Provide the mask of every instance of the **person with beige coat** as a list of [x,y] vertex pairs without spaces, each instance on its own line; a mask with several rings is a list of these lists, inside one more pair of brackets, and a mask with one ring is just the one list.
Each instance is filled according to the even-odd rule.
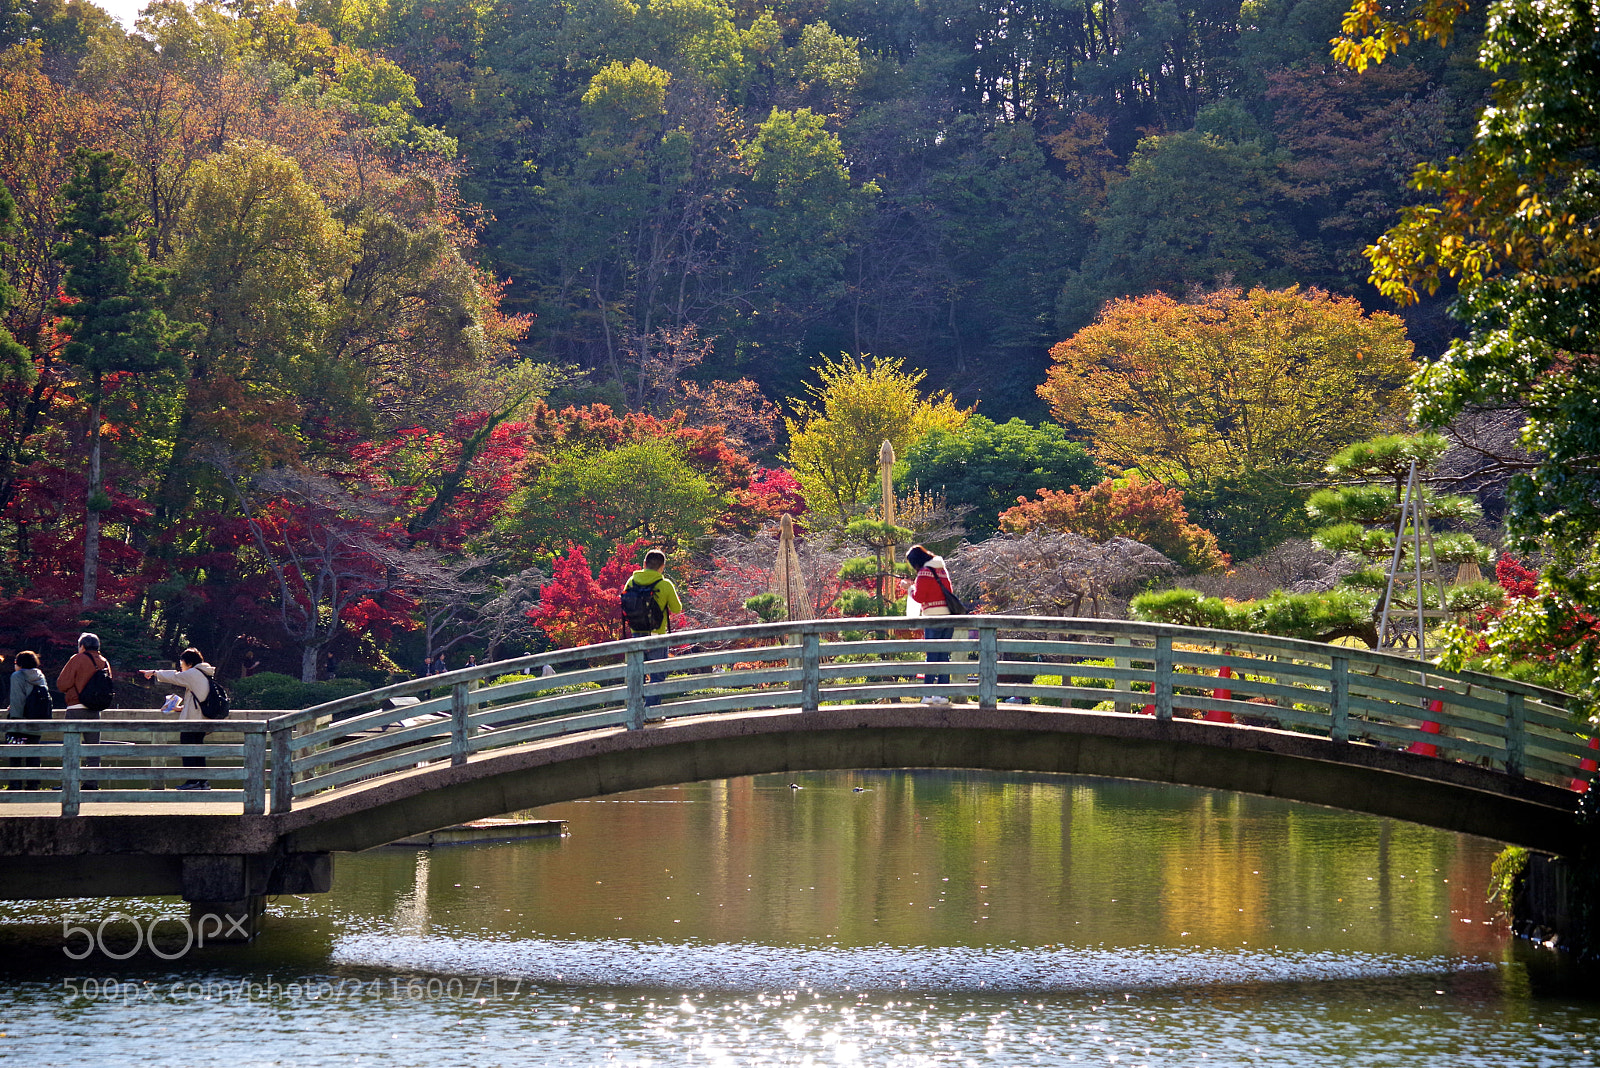
[[[181,721],[202,719],[201,703],[210,695],[215,668],[205,661],[199,650],[190,646],[180,654],[180,661],[183,666],[180,670],[143,670],[139,673],[146,679],[181,688],[185,692],[179,713]],[[208,735],[202,731],[184,731],[179,734],[180,745],[204,744]],[[177,788],[181,790],[210,790],[209,780],[195,778],[187,781]],[[186,768],[205,767],[207,758],[201,756],[186,756],[181,759]]]

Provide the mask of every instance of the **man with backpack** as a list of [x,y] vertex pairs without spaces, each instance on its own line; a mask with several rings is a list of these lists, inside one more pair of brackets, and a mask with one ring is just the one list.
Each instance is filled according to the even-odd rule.
[[[99,719],[101,712],[113,705],[115,690],[111,665],[101,653],[101,641],[93,632],[83,632],[78,639],[78,650],[68,661],[58,676],[57,687],[65,697],[65,719]],[[100,742],[100,732],[84,732],[81,744],[94,745]],[[84,757],[82,767],[100,767],[100,757]],[[98,789],[98,782],[86,780],[81,787],[86,790]]]
[[76,714],[66,718],[97,719],[100,712],[111,705],[92,700],[86,703],[83,699],[83,690],[93,682],[91,699],[104,687],[104,678],[96,678],[104,671],[109,679],[111,672],[110,664],[101,653],[101,641],[93,632],[83,632],[78,639],[78,650],[67,662],[58,676],[57,688],[63,693],[67,709],[76,713],[83,711],[95,713],[91,715]]
[[[675,585],[663,575],[666,558],[660,550],[651,550],[645,555],[643,568],[634,572],[621,593],[621,608],[632,637],[668,633],[671,628],[671,616],[684,610]],[[663,659],[669,654],[666,647],[647,651],[644,655],[645,660]],[[649,674],[649,681],[655,683],[664,682],[668,674],[661,672]],[[660,704],[660,697],[646,697],[646,706]]]
[[[145,679],[183,688],[185,694],[180,713],[180,720],[222,719],[228,716],[227,698],[220,683],[215,681],[215,668],[206,662],[198,649],[191,647],[180,653],[181,670],[140,670]],[[207,740],[207,731],[185,731],[179,733],[179,743],[185,745],[204,744]],[[189,779],[176,789],[182,790],[210,790],[209,779]],[[182,762],[185,768],[202,768],[206,766],[206,758],[202,756],[184,756]]]

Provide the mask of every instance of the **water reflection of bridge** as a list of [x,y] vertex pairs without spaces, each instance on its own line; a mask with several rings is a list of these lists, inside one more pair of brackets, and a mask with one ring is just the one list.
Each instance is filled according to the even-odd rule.
[[[196,902],[241,902],[264,894],[327,889],[332,852],[359,850],[442,826],[523,808],[659,785],[801,770],[935,767],[1101,775],[1247,792],[1348,809],[1560,852],[1573,835],[1573,782],[1590,754],[1557,692],[1479,674],[1439,671],[1398,656],[1263,636],[1116,621],[979,616],[952,621],[961,637],[938,643],[891,635],[905,621],[813,621],[682,633],[542,654],[408,682],[266,719],[183,725],[216,731],[219,740],[202,747],[167,744],[173,725],[140,719],[37,723],[45,740],[7,753],[42,757],[44,769],[0,769],[14,787],[41,775],[48,790],[0,794],[0,898],[179,893]],[[211,756],[210,777],[230,789],[187,794],[161,788],[189,776],[176,757]],[[644,656],[667,645],[686,651],[663,663]],[[951,681],[932,685],[921,676],[945,670]],[[951,665],[925,660],[934,651],[951,654]]]

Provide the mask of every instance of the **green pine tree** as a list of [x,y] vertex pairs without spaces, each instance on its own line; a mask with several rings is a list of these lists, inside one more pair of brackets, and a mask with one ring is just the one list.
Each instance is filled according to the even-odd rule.
[[[1412,460],[1425,472],[1445,453],[1449,443],[1438,433],[1386,435],[1347,446],[1328,461],[1325,470],[1339,484],[1312,493],[1306,509],[1321,525],[1312,540],[1325,551],[1356,556],[1366,562],[1364,569],[1345,577],[1335,589],[1318,593],[1290,593],[1280,590],[1258,600],[1233,602],[1181,588],[1141,594],[1130,603],[1134,616],[1141,619],[1325,641],[1354,637],[1377,649],[1384,639],[1379,630],[1389,563],[1397,536],[1411,531],[1401,524],[1405,489]],[[1490,550],[1465,531],[1434,534],[1432,557],[1421,560],[1424,567],[1436,562],[1448,584],[1457,566],[1468,561],[1487,562]],[[1495,582],[1479,580],[1446,587],[1443,607],[1430,587],[1421,591],[1425,608],[1441,608],[1456,613],[1475,611],[1497,601],[1502,593]],[[1439,494],[1422,487],[1430,519],[1459,522],[1479,517],[1479,506],[1470,496]],[[1413,590],[1399,588],[1390,616],[1416,609]],[[1402,545],[1400,572],[1411,573],[1416,563],[1409,545]]]
[[[1403,522],[1404,496],[1412,462],[1419,468],[1419,491],[1431,521],[1460,522],[1481,517],[1481,509],[1471,496],[1436,493],[1421,480],[1449,447],[1441,434],[1428,432],[1412,435],[1384,435],[1350,445],[1333,456],[1325,467],[1329,475],[1348,484],[1313,492],[1306,507],[1313,518],[1325,524],[1312,535],[1314,543],[1328,552],[1355,554],[1368,562],[1364,569],[1343,579],[1345,585],[1373,592],[1374,628],[1382,617],[1388,578],[1386,565],[1393,557],[1396,538],[1401,538],[1398,574],[1413,575],[1418,563],[1411,547],[1411,526]],[[1478,580],[1445,587],[1445,605],[1438,604],[1438,591],[1424,580],[1421,590],[1399,584],[1389,612],[1391,619],[1416,610],[1419,597],[1424,608],[1464,612],[1480,609],[1497,600],[1501,592],[1495,583]],[[1468,532],[1436,533],[1420,564],[1422,568],[1437,567],[1446,584],[1452,582],[1460,565],[1470,562],[1487,563],[1491,551]],[[1380,644],[1386,635],[1377,633]]]
[[846,615],[873,614],[883,616],[899,610],[902,602],[896,595],[894,578],[898,575],[913,574],[908,566],[890,555],[896,545],[909,545],[915,535],[912,530],[867,516],[853,520],[845,528],[845,537],[850,542],[866,546],[874,555],[849,559],[842,564],[839,576],[842,581],[871,580],[873,588],[871,593],[857,589],[842,590],[838,601],[841,611]]
[[[4,324],[3,317],[7,310],[18,301],[18,293],[10,283],[4,270],[0,268],[0,374],[7,380],[25,382],[32,379],[32,363],[28,350],[16,340]],[[7,187],[0,181],[0,265],[14,260],[13,248],[6,242],[16,229],[16,207]]]
[[89,429],[83,581],[83,603],[87,606],[97,602],[100,514],[109,503],[101,478],[101,411],[106,376],[127,373],[145,373],[177,365],[179,336],[157,306],[165,292],[164,273],[147,262],[142,239],[142,210],[126,180],[127,164],[113,153],[78,150],[74,176],[63,189],[62,231],[68,236],[55,249],[66,268],[65,298],[58,306],[72,339],[63,352],[66,359],[80,369],[88,387]]

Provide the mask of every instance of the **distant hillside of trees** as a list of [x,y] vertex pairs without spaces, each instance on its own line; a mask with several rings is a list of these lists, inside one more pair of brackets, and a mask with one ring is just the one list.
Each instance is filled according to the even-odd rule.
[[[1086,325],[1107,299],[1218,286],[1315,286],[1380,307],[1361,252],[1415,196],[1405,185],[1416,163],[1447,157],[1466,142],[1489,80],[1473,63],[1475,28],[1463,24],[1449,48],[1420,47],[1357,78],[1328,59],[1344,6],[1339,0],[1052,2],[861,0],[726,3],[721,0],[435,0],[305,5],[299,11],[339,43],[375,50],[415,77],[419,119],[459,142],[465,197],[486,207],[483,249],[511,311],[536,314],[528,339],[547,357],[595,369],[617,403],[638,403],[627,368],[650,363],[670,331],[692,324],[716,345],[701,374],[756,380],[771,397],[795,395],[817,353],[871,353],[930,370],[930,382],[997,419],[1044,414],[1034,393],[1051,345]],[[1411,335],[1426,355],[1442,348],[1451,329],[1436,301],[1410,312]]]
[[[744,621],[761,595],[769,529],[786,513],[803,527],[815,612],[853,604],[849,560],[878,543],[849,533],[879,492],[875,457],[883,439],[896,443],[900,523],[931,544],[996,534],[985,582],[1070,549],[1087,574],[1117,537],[1174,553],[1050,595],[1006,587],[1017,605],[1090,603],[1180,566],[1209,572],[1308,529],[1303,498],[1331,451],[1408,421],[1407,375],[1449,343],[1445,291],[1385,316],[1362,253],[1417,198],[1410,173],[1469,144],[1490,77],[1473,61],[1478,29],[1463,20],[1448,47],[1418,46],[1358,76],[1327,58],[1343,7],[1335,0],[1200,4],[857,0],[326,0],[151,4],[130,31],[84,0],[0,0],[0,596],[11,645],[63,650],[86,620],[107,633],[125,661],[198,642],[220,662],[251,660],[308,682],[334,659],[381,673],[425,653],[508,652],[615,626],[607,586],[647,544],[668,548],[703,622]],[[1140,383],[1149,375],[1187,381],[1156,399]]]

